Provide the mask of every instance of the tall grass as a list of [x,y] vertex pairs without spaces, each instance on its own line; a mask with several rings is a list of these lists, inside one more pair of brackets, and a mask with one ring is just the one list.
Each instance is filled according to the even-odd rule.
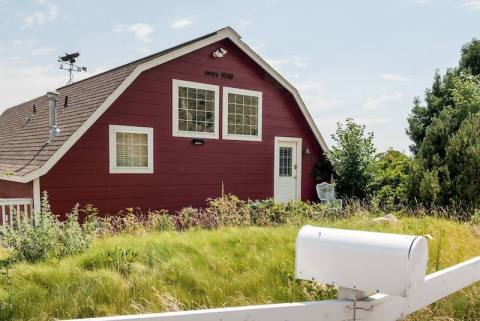
[[[280,226],[256,227],[221,227],[215,230],[193,229],[186,232],[147,232],[140,237],[127,234],[97,238],[85,253],[61,259],[34,264],[20,263],[13,266],[7,275],[0,276],[0,299],[4,319],[25,320],[49,320],[53,318],[67,319],[120,314],[154,312],[267,303],[287,302],[333,298],[335,293],[334,289],[294,280],[294,246],[298,225],[289,224]],[[423,235],[428,234],[432,235],[429,272],[435,271],[437,242],[443,233],[439,267],[444,268],[480,254],[480,243],[476,232],[470,225],[433,217],[401,217],[399,223],[387,225],[373,224],[368,213],[359,211],[345,218],[316,218],[309,222],[317,225],[343,228]],[[408,320],[480,320],[480,286],[474,285],[411,316]]]

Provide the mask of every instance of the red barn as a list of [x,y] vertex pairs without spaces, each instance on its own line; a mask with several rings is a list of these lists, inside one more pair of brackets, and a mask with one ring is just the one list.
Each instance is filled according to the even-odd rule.
[[280,201],[294,199],[315,200],[315,182],[311,175],[313,165],[327,153],[327,146],[296,89],[241,40],[234,30],[229,27],[61,88],[37,98],[6,110],[0,118],[0,207],[27,201],[38,209],[41,192],[47,190],[54,213],[67,213],[77,203],[94,205],[104,213],[115,213],[127,207],[176,210],[185,206],[204,206],[206,198],[219,196],[223,184],[225,191],[246,199],[262,199],[272,197]]

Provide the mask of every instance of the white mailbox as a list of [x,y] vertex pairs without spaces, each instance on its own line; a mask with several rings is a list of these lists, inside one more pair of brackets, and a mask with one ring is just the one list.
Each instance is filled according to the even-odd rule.
[[395,296],[407,296],[420,289],[424,281],[428,260],[428,243],[424,237],[337,229],[308,226],[304,226],[298,234],[296,242],[296,259],[295,266],[297,278],[345,288],[366,291],[373,291]]

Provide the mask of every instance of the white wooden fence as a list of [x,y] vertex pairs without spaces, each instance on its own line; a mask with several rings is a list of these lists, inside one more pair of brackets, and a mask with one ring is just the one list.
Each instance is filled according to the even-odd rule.
[[480,281],[480,256],[462,263],[426,276],[422,290],[409,297],[399,297],[376,294],[357,301],[345,299],[311,302],[262,305],[177,312],[107,317],[86,319],[82,321],[348,321],[356,320],[373,321],[393,321],[398,320],[475,282]]
[[33,199],[27,198],[13,198],[11,199],[0,199],[0,226],[13,225],[20,219],[20,215],[28,215],[33,220]]

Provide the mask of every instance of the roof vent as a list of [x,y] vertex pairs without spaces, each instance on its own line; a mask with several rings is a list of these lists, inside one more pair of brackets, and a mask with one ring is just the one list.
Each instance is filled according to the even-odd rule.
[[60,129],[57,126],[57,120],[56,109],[57,99],[59,95],[57,92],[47,92],[47,98],[49,103],[50,123],[50,140],[52,140],[60,133]]

